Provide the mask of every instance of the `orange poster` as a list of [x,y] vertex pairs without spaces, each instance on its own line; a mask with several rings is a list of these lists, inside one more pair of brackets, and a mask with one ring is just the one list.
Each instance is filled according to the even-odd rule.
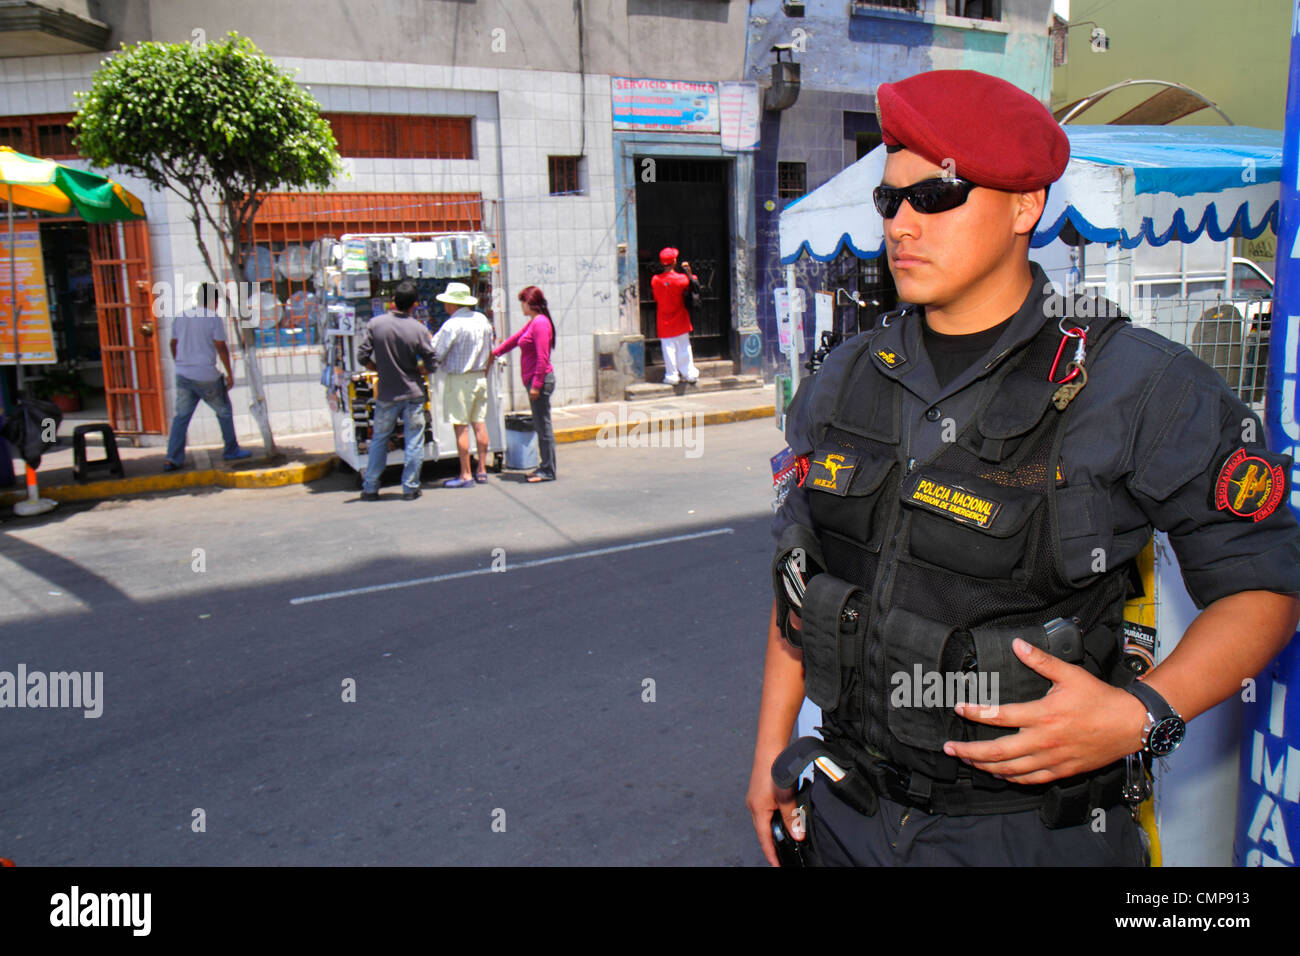
[[11,264],[16,272],[19,310],[19,348],[23,365],[56,363],[56,353],[47,299],[39,227],[34,224],[15,225],[13,248],[11,251],[9,229],[0,227],[0,365],[14,365],[14,335],[12,298],[13,292]]

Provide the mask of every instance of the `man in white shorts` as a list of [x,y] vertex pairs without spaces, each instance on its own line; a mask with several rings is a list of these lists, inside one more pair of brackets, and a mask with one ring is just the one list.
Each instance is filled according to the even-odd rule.
[[[445,374],[443,408],[455,431],[460,462],[460,476],[445,482],[443,487],[462,488],[487,481],[486,462],[488,443],[486,427],[487,381],[484,371],[491,359],[493,328],[487,317],[472,308],[478,301],[465,284],[453,282],[437,297],[438,301],[457,307],[434,337],[434,350],[439,367]],[[469,425],[473,426],[478,452],[478,468],[471,473],[469,446]]]

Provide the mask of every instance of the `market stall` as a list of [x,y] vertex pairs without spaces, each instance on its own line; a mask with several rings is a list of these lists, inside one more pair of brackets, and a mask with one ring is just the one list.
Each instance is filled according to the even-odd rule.
[[[1223,374],[1244,399],[1262,411],[1259,370],[1267,360],[1268,315],[1256,301],[1253,309],[1233,306],[1232,238],[1255,238],[1277,223],[1282,161],[1282,133],[1244,127],[1066,126],[1072,157],[1063,178],[1053,185],[1030,253],[1063,288],[1088,286],[1123,307],[1135,321],[1191,348]],[[1198,718],[1186,744],[1165,761],[1168,770],[1157,778],[1153,812],[1166,865],[1223,865],[1231,861],[1242,701],[1232,698]],[[881,182],[887,152],[883,145],[817,189],[789,205],[780,216],[780,251],[789,289],[796,286],[794,263],[805,256],[824,263],[846,252],[861,259],[884,254],[884,225],[872,201],[872,189]],[[1197,612],[1184,587],[1174,553],[1159,532],[1142,570],[1147,592],[1126,609],[1127,626],[1145,635],[1153,662],[1158,664],[1173,650]],[[1204,276],[1190,274],[1185,248],[1172,275],[1153,276],[1134,266],[1134,251],[1205,239],[1223,244],[1216,253],[1224,260],[1209,303],[1188,293]],[[798,732],[810,734],[821,718],[815,707],[806,700]],[[1207,326],[1207,305],[1223,309],[1225,317]],[[1254,368],[1243,367],[1252,335],[1256,341]],[[791,377],[799,378],[797,351],[792,350]],[[793,308],[812,297],[791,296]],[[1224,364],[1212,359],[1222,353],[1230,358]],[[1294,409],[1282,409],[1293,423]],[[1279,396],[1269,393],[1270,408]]]
[[[431,234],[353,234],[320,239],[311,246],[310,261],[316,291],[309,308],[323,348],[322,379],[332,418],[336,454],[360,476],[370,456],[377,374],[362,367],[355,356],[361,335],[369,319],[388,310],[397,284],[408,278],[416,283],[418,298],[413,314],[435,333],[450,314],[436,298],[452,282],[467,283],[479,301],[478,310],[494,319],[491,312],[494,247],[490,236],[479,231]],[[442,409],[443,373],[438,370],[426,377],[425,432],[425,460],[453,459],[458,455],[454,429]],[[494,362],[488,377],[487,429],[494,468],[499,470],[505,446],[502,374]],[[400,421],[389,443],[387,465],[402,464],[404,440]]]

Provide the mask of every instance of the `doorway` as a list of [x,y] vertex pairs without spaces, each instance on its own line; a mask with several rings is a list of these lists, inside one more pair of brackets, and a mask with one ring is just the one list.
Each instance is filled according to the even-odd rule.
[[659,251],[666,246],[680,250],[679,261],[689,262],[702,287],[702,316],[693,319],[692,348],[695,359],[731,359],[731,255],[729,221],[730,161],[636,156],[634,169],[647,169],[646,160],[653,160],[654,180],[647,182],[639,175],[636,186],[636,212],[641,331],[646,339],[646,364],[662,364],[662,353],[656,333],[656,309],[650,279],[660,271]]

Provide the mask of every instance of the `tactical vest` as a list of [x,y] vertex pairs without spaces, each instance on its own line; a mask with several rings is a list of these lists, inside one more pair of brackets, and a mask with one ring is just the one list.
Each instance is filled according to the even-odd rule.
[[[803,482],[817,534],[796,525],[787,531],[778,552],[806,546],[812,567],[801,609],[805,692],[822,710],[825,741],[860,764],[876,759],[909,772],[913,780],[993,791],[1046,791],[1007,783],[941,752],[947,740],[989,740],[1015,731],[965,720],[953,713],[953,689],[969,702],[1006,704],[1040,699],[1052,685],[1017,659],[1011,645],[1017,636],[1118,686],[1132,677],[1121,665],[1120,627],[1128,569],[1112,568],[1076,586],[1064,570],[1054,498],[1069,406],[1060,411],[1052,402],[1059,385],[1048,380],[1062,337],[1056,321],[1051,321],[987,376],[967,427],[925,461],[907,460],[902,431],[903,386],[874,366],[870,335],[849,362],[830,420],[813,422],[811,468]],[[1093,318],[1088,336],[1090,358],[1127,318]],[[1077,619],[1082,639],[1055,641],[1043,626],[1056,618]]]

